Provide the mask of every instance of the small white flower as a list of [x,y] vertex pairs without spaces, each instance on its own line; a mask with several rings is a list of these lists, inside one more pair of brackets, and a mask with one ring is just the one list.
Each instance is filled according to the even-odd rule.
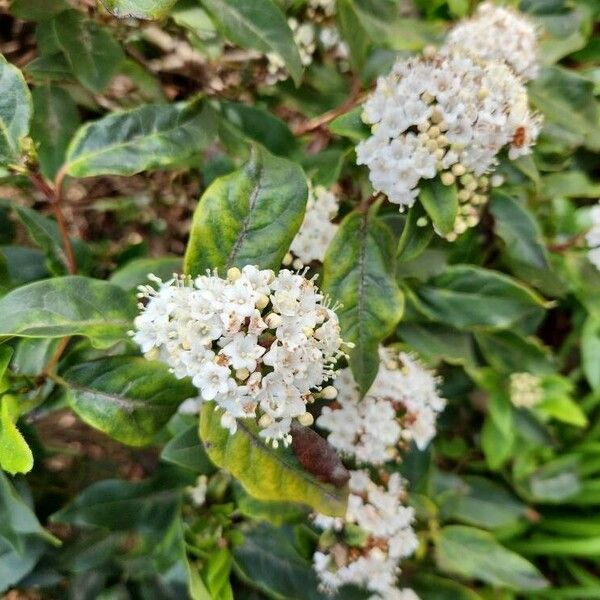
[[543,399],[543,391],[540,377],[530,373],[524,372],[519,373],[512,373],[510,377],[510,399],[512,404],[517,407],[532,408],[540,403]]
[[208,479],[206,475],[200,475],[197,480],[195,486],[188,488],[188,493],[194,505],[198,507],[202,506],[206,500],[206,496],[208,485]]
[[205,400],[213,400],[219,394],[226,394],[229,389],[230,371],[227,367],[219,365],[213,362],[204,362],[200,368],[198,373],[193,377],[193,384],[200,389],[202,396]]
[[231,366],[235,369],[240,369],[245,368],[252,372],[256,369],[257,361],[265,352],[265,348],[257,344],[258,338],[256,335],[247,335],[243,333],[237,333],[229,343],[222,349],[221,353],[230,359]]

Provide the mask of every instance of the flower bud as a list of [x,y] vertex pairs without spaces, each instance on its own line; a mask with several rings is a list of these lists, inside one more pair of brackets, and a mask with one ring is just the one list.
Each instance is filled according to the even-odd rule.
[[302,425],[306,427],[310,427],[314,422],[314,418],[312,414],[308,412],[304,413],[298,417],[298,422]]
[[268,305],[269,301],[269,299],[267,295],[261,294],[257,300],[255,305],[258,310],[262,310]]
[[233,267],[227,270],[227,279],[232,282],[236,281],[237,280],[241,277],[241,273],[240,269],[236,267]]
[[332,400],[336,398],[338,394],[338,393],[337,389],[333,386],[329,385],[322,389],[320,393],[320,397],[326,400]]

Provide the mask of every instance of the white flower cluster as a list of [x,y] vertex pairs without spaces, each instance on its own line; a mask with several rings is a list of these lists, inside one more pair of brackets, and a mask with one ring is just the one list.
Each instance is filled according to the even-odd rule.
[[313,564],[324,591],[333,593],[342,586],[352,584],[362,587],[375,594],[372,598],[398,598],[394,591],[399,569],[399,562],[414,553],[418,546],[418,539],[412,527],[414,519],[414,509],[403,504],[406,495],[405,482],[398,473],[391,474],[385,485],[378,485],[372,481],[367,471],[352,471],[349,484],[350,492],[346,517],[342,519],[317,515],[314,522],[320,528],[339,532],[349,524],[359,529],[365,540],[360,546],[349,546],[340,539],[331,539],[327,548],[317,551],[313,557]]
[[160,288],[141,286],[140,296],[149,300],[136,320],[133,338],[148,358],[155,358],[167,363],[177,378],[190,377],[204,400],[214,400],[224,412],[220,422],[233,433],[238,425],[236,419],[258,418],[261,436],[276,447],[281,439],[286,446],[291,441],[290,430],[292,418],[297,418],[304,426],[313,423],[305,405],[313,401],[312,391],[321,389],[322,383],[332,377],[334,364],[342,354],[339,321],[312,279],[284,269],[276,275],[271,271],[246,265],[242,270],[231,268],[225,279],[211,273],[195,278],[176,278],[165,283],[154,277]]
[[[288,24],[292,32],[301,60],[303,66],[308,66],[312,63],[314,54],[317,46],[317,33],[314,25],[310,22],[300,22],[295,18],[288,18]],[[287,79],[288,75],[284,62],[280,55],[274,52],[266,53],[268,78],[267,83],[273,85],[279,81]]]
[[326,251],[339,227],[330,221],[337,216],[339,208],[339,200],[335,194],[322,186],[317,186],[310,189],[303,222],[290,247],[291,254],[285,257],[284,264],[290,264],[296,256],[299,262],[294,262],[294,268],[300,268],[313,261],[323,262]]
[[540,118],[529,111],[527,91],[522,81],[503,63],[496,61],[486,62],[465,51],[452,48],[437,52],[432,49],[421,56],[398,60],[389,76],[378,78],[376,89],[364,105],[363,120],[371,126],[372,136],[357,145],[357,162],[368,166],[374,188],[385,193],[391,202],[398,204],[403,208],[412,206],[419,192],[418,185],[422,179],[432,179],[439,174],[444,185],[458,184],[461,206],[451,239],[478,223],[481,206],[487,202],[487,193],[491,182],[488,175],[496,167],[499,152],[507,147],[510,160],[528,153],[540,130]]
[[530,19],[518,11],[496,5],[490,1],[480,4],[474,16],[458,23],[448,34],[447,45],[461,47],[466,49],[486,60],[500,60],[506,62],[516,74],[526,80],[530,80],[536,77],[539,71],[538,29]]
[[540,377],[530,373],[524,372],[511,374],[509,386],[511,403],[515,406],[521,408],[532,408],[539,404],[543,399],[543,391]]
[[588,254],[588,258],[593,265],[600,271],[600,203],[590,210],[589,215],[591,222],[591,227],[586,234],[586,241],[589,248]]
[[317,422],[318,426],[330,432],[328,436],[329,443],[346,456],[352,457],[360,464],[380,465],[399,456],[399,442],[413,440],[419,449],[423,450],[435,436],[437,415],[444,409],[446,401],[437,394],[438,378],[413,357],[405,353],[395,353],[388,349],[380,348],[381,363],[376,379],[365,397],[361,399],[358,388],[349,369],[341,370],[334,384],[338,391],[337,402],[332,406],[325,406]]

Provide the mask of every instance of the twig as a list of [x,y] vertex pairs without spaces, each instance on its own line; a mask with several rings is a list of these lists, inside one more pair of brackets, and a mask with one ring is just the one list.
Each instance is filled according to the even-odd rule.
[[319,129],[330,122],[363,102],[366,98],[369,92],[360,93],[360,81],[358,77],[355,77],[352,84],[352,89],[350,94],[346,101],[336,108],[326,112],[320,116],[302,123],[293,130],[294,135],[298,137]]
[[585,239],[587,232],[582,232],[561,243],[548,244],[548,249],[552,252],[560,253],[570,249],[575,246],[579,244],[579,242]]
[[[51,207],[54,213],[58,227],[65,256],[67,269],[70,275],[77,273],[77,266],[75,257],[61,205],[63,200],[62,189],[64,179],[66,175],[65,169],[61,168],[58,172],[52,186],[37,172],[30,172],[29,177],[32,183],[37,190],[44,195]],[[53,373],[70,340],[70,337],[63,337],[42,372],[42,377],[47,377]]]
[[53,186],[46,182],[46,181],[38,172],[30,172],[29,178],[37,190],[45,196],[52,209],[56,219],[65,255],[67,269],[70,274],[75,274],[77,270],[76,261],[75,257],[61,205],[62,201],[62,185],[65,175],[64,171],[61,169],[57,175]]

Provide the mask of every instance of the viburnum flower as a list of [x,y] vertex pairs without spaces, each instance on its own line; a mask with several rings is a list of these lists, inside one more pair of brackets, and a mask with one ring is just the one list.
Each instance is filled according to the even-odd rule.
[[600,203],[590,210],[589,215],[591,222],[591,227],[586,234],[586,240],[589,250],[587,255],[589,260],[596,268],[600,270]]
[[[347,512],[345,519],[316,515],[313,520],[317,527],[327,530],[327,534],[321,537],[321,547],[313,556],[313,565],[323,590],[332,594],[342,586],[352,584],[362,587],[375,594],[374,598],[388,598],[395,587],[401,560],[413,554],[418,546],[418,540],[412,526],[414,519],[414,509],[403,504],[406,496],[405,482],[397,472],[386,477],[386,483],[381,485],[374,482],[366,470],[352,471],[349,484],[350,490]],[[353,546],[348,544],[349,536],[343,534],[350,529],[361,543]]]
[[526,16],[515,10],[497,5],[491,2],[484,2],[478,6],[475,15],[468,19],[462,20],[450,30],[447,39],[447,45],[461,47],[466,49],[486,60],[499,60],[503,61],[512,68],[514,72],[525,80],[530,80],[536,77],[539,71],[538,27]]
[[300,268],[313,261],[323,262],[326,251],[339,227],[330,221],[337,216],[339,208],[339,200],[335,194],[322,186],[317,186],[314,188],[310,188],[303,222],[290,247],[290,252],[284,260],[284,264],[291,264],[295,256],[294,268]]
[[159,287],[141,286],[140,296],[148,301],[134,323],[133,338],[147,357],[164,361],[178,378],[189,377],[200,392],[200,400],[185,402],[184,412],[195,412],[201,401],[213,400],[224,411],[220,423],[235,433],[238,419],[258,419],[261,436],[276,447],[280,441],[289,445],[292,418],[308,426],[313,421],[305,406],[314,400],[312,393],[320,391],[323,383],[333,377],[335,363],[343,353],[337,316],[313,280],[288,270],[277,273],[246,265],[242,270],[231,268],[225,280],[215,272],[197,277],[178,277],[163,283],[159,278],[151,277]]
[[540,377],[530,373],[524,372],[511,374],[510,379],[510,399],[512,404],[517,407],[524,408],[532,408],[539,404],[543,399],[543,394],[542,383]]
[[402,210],[413,205],[420,191],[418,186],[422,179],[431,179],[439,175],[445,186],[457,182],[460,207],[453,233],[447,238],[451,240],[479,222],[480,207],[486,203],[490,182],[489,175],[497,165],[499,153],[507,147],[510,160],[529,153],[540,129],[540,118],[529,111],[527,91],[523,83],[506,64],[496,61],[483,61],[467,51],[448,48],[440,51],[429,49],[424,55],[397,61],[389,76],[378,78],[376,89],[364,106],[363,121],[371,126],[372,135],[357,145],[357,163],[367,165],[371,182],[375,189],[385,193],[390,201],[400,205]]
[[430,371],[424,368],[416,358],[404,352],[398,353],[382,347],[380,351],[381,364],[375,381],[363,399],[349,368],[340,371],[334,385],[338,391],[336,403],[324,407],[316,422],[319,427],[329,431],[328,442],[343,455],[354,458],[358,464],[380,465],[398,456],[401,442],[413,440],[419,449],[423,450],[435,435],[437,415],[444,409],[446,401],[440,397],[437,390],[439,379]]

